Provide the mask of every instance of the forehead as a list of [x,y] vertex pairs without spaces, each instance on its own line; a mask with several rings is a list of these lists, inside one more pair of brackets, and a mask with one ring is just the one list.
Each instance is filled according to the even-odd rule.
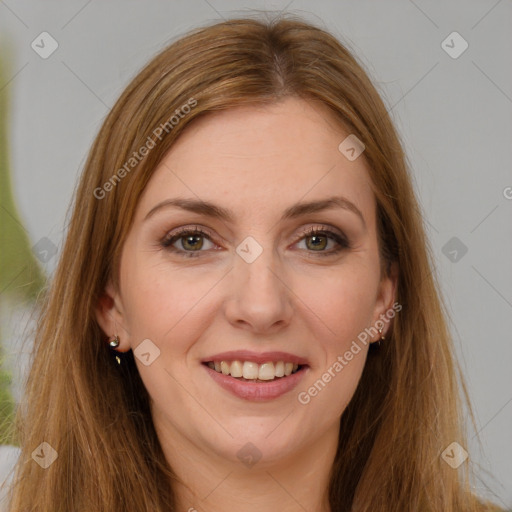
[[296,98],[288,98],[281,102],[263,106],[244,106],[208,115],[192,124],[178,139],[159,164],[148,184],[139,204],[139,215],[144,215],[157,203],[173,197],[185,197],[214,202],[227,207],[241,217],[245,214],[281,213],[287,206],[301,200],[310,201],[340,194],[347,197],[359,207],[371,222],[374,201],[367,165],[363,156],[351,162],[339,151],[338,146],[349,135],[326,107]]

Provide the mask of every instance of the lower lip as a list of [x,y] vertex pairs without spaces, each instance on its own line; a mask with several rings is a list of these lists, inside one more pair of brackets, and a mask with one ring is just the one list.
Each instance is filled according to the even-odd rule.
[[308,366],[303,366],[299,371],[286,377],[277,378],[274,380],[263,383],[242,381],[227,375],[218,372],[205,365],[203,365],[206,370],[215,382],[234,395],[245,400],[256,401],[265,401],[274,399],[279,397],[290,391],[297,386],[306,372]]

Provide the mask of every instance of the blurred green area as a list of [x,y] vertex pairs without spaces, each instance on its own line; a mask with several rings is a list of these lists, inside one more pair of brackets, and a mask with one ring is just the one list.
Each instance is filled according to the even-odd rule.
[[[44,273],[33,253],[27,231],[24,226],[15,203],[11,177],[9,145],[9,91],[10,81],[13,76],[8,60],[9,54],[5,49],[7,45],[1,43],[0,48],[0,305],[3,323],[18,308],[31,308],[35,298],[44,285],[45,279]],[[0,332],[0,444],[15,444],[13,433],[13,421],[16,406],[11,393],[12,374],[5,364],[5,337],[7,329],[1,327]]]
[[15,406],[14,401],[10,392],[11,378],[10,374],[5,370],[0,370],[0,445],[5,444],[17,444],[14,437],[13,429],[13,425],[15,410]]

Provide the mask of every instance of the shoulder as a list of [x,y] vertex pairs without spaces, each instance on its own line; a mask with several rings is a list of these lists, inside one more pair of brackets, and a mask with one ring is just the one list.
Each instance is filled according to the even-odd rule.
[[6,497],[8,492],[8,488],[12,480],[14,467],[20,455],[21,450],[18,447],[9,445],[0,445],[0,512],[6,511]]

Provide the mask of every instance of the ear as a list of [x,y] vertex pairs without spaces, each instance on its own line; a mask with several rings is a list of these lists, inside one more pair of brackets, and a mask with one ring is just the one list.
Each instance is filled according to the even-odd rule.
[[372,325],[376,325],[381,326],[381,321],[384,325],[382,328],[382,336],[386,335],[390,328],[392,321],[397,311],[402,309],[401,305],[394,306],[396,300],[396,296],[398,280],[398,266],[397,262],[393,262],[390,266],[389,271],[386,275],[384,271],[380,282],[378,294],[374,312],[374,316]]
[[109,281],[103,292],[99,298],[95,308],[95,313],[97,321],[99,325],[107,337],[115,335],[119,336],[120,343],[116,350],[120,352],[125,352],[130,349],[129,336],[128,331],[124,328],[125,322],[125,317],[123,311],[121,299],[119,294],[110,281]]

